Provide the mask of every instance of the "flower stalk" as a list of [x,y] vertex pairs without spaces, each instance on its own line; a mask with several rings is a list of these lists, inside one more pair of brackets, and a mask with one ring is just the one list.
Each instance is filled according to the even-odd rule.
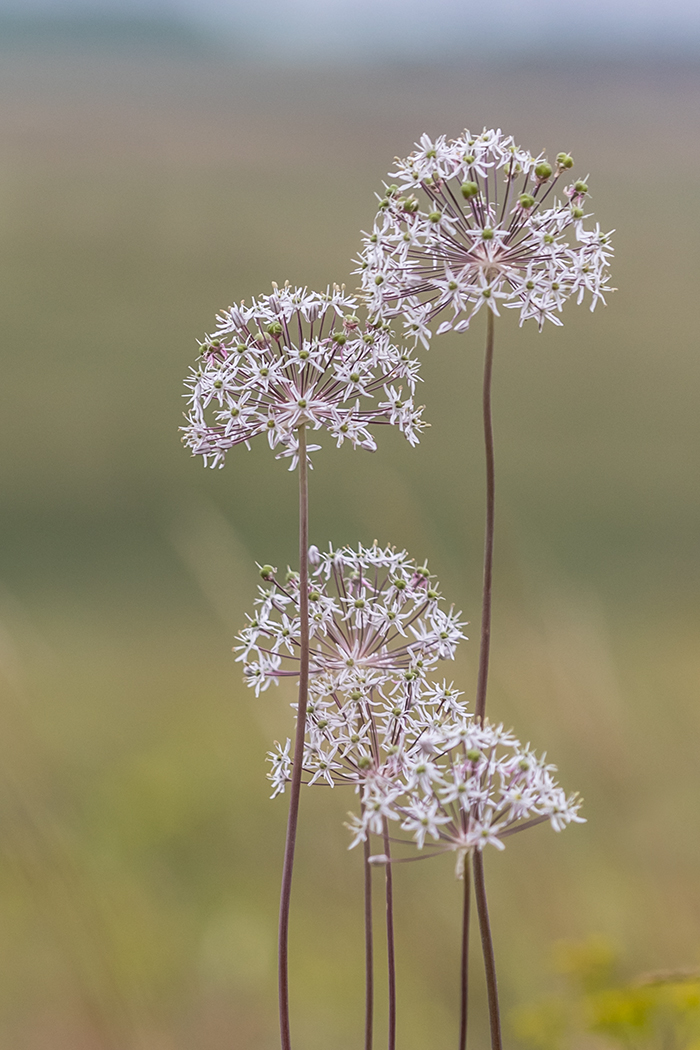
[[290,799],[281,888],[278,949],[278,978],[281,1050],[291,1050],[291,1041],[289,1007],[289,979],[288,950],[291,891],[301,786],[308,697],[309,662],[308,513],[308,478],[305,424],[298,427],[299,483],[299,579],[300,641],[298,703],[293,765],[290,789]]
[[387,860],[385,868],[386,916],[387,944],[388,976],[388,1005],[389,1009],[388,1024],[388,1050],[395,1050],[396,1044],[396,974],[393,899],[393,881],[388,823],[386,816],[383,820],[383,837],[384,853]]
[[372,1050],[373,1040],[374,984],[373,939],[372,890],[372,869],[369,863],[370,851],[370,841],[368,835],[364,842],[364,901],[365,923],[365,1040],[364,1044],[365,1050]]
[[483,861],[483,852],[475,851],[473,857],[475,894],[480,930],[486,980],[492,1050],[502,1050],[502,1038],[494,952],[489,920],[485,883]]
[[492,585],[495,509],[495,471],[491,397],[494,344],[494,313],[488,309],[487,314],[487,333],[483,385],[483,421],[486,463],[486,521],[485,532],[481,634],[478,679],[475,706],[475,714],[480,723],[484,720],[489,666],[491,623]]
[[459,1050],[466,1050],[468,1022],[468,978],[469,956],[470,905],[471,887],[469,860],[465,858],[463,877],[463,909],[460,982],[460,1017]]

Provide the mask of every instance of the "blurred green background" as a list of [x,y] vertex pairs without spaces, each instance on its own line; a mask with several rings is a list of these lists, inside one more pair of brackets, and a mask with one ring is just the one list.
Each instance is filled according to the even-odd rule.
[[[603,228],[616,228],[615,296],[595,315],[569,304],[563,329],[518,329],[511,315],[498,324],[495,382],[498,506],[491,711],[559,765],[563,786],[583,793],[588,823],[560,835],[539,827],[487,861],[504,1012],[536,1000],[549,987],[551,942],[600,934],[619,946],[629,972],[700,962],[699,559],[700,358],[698,340],[700,64],[547,60],[305,69],[247,63],[207,50],[172,53],[47,48],[3,52],[0,70],[0,246],[2,363],[0,438],[0,1045],[15,1050],[266,1050],[276,1045],[275,935],[286,804],[269,802],[264,752],[291,727],[288,689],[256,699],[244,687],[230,648],[256,593],[255,560],[284,566],[296,556],[296,481],[263,444],[231,454],[224,471],[207,472],[178,445],[183,376],[217,310],[283,280],[314,286],[354,281],[351,264],[385,173],[420,135],[499,125],[530,150],[572,151]],[[378,454],[325,449],[312,476],[312,542],[394,542],[429,563],[478,636],[483,486],[479,409],[483,330],[479,323],[466,337],[438,340],[425,358],[423,397],[432,426],[416,451],[392,433],[382,434]],[[293,1024],[300,1048],[355,1049],[362,1034],[361,867],[341,824],[353,800],[338,789],[304,796],[292,929]],[[458,887],[449,857],[397,870],[400,1050],[454,1045],[457,1040]],[[473,692],[477,645],[471,641],[453,671],[460,688]],[[483,1009],[475,1002],[474,1043],[486,1037]]]

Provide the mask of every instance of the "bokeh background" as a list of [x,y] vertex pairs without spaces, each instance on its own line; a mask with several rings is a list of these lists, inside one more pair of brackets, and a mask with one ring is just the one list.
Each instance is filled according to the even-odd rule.
[[[264,752],[291,729],[288,689],[254,699],[230,650],[259,583],[254,562],[295,562],[296,481],[262,444],[232,454],[224,470],[208,473],[179,446],[183,377],[218,309],[286,279],[311,286],[355,282],[352,263],[384,175],[419,135],[498,125],[531,150],[572,151],[603,228],[616,228],[615,295],[595,314],[569,304],[563,329],[517,329],[511,316],[498,323],[495,392],[498,480],[497,555],[491,711],[558,763],[563,784],[584,794],[587,823],[558,836],[540,827],[487,859],[505,1016],[552,989],[551,945],[597,935],[618,946],[627,973],[700,963],[699,685],[700,361],[697,331],[700,218],[700,18],[693,4],[589,4],[584,12],[541,0],[528,11],[502,0],[482,12],[445,1],[427,15],[417,6],[277,3],[256,14],[246,5],[153,6],[46,3],[0,6],[0,391],[0,1043],[9,1050],[268,1050],[276,1045],[275,936],[286,804],[269,801]],[[483,330],[477,323],[467,336],[437,340],[424,363],[426,416],[433,424],[417,450],[384,433],[378,454],[324,449],[312,476],[312,541],[396,543],[430,565],[478,634],[483,499],[479,409]],[[304,796],[292,929],[293,1021],[299,1047],[355,1049],[362,1034],[361,867],[341,824],[353,800],[338,789]],[[407,1050],[457,1043],[458,887],[449,857],[397,870],[400,1047]],[[469,695],[475,686],[476,644],[472,640],[449,673]],[[475,975],[474,1046],[487,1034]]]

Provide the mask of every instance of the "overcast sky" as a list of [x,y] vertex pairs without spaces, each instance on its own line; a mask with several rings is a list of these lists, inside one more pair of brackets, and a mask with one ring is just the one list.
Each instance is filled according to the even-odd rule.
[[587,0],[582,5],[566,0],[433,0],[225,0],[0,0],[0,12],[96,12],[177,15],[231,40],[264,51],[340,58],[365,50],[390,56],[446,53],[505,45],[516,50],[559,46],[603,49],[684,47],[700,51],[700,0]]

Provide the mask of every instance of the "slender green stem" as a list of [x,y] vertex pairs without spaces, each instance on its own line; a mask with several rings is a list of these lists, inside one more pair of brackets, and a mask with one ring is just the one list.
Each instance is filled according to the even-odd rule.
[[300,666],[298,702],[289,812],[283,866],[280,907],[278,950],[278,976],[281,1050],[291,1050],[289,1007],[289,979],[288,950],[290,903],[302,773],[308,694],[309,652],[308,519],[308,480],[306,456],[306,429],[303,425],[298,428],[299,444],[299,601],[300,623]]
[[365,920],[365,1050],[372,1050],[373,1034],[374,990],[373,941],[372,898],[372,869],[369,863],[370,849],[369,833],[364,843],[364,896]]
[[[393,898],[393,886],[392,867],[391,863],[386,863],[385,869],[386,913],[388,977],[389,1018],[388,1031],[388,1050],[395,1050],[396,1044],[396,979]],[[383,819],[383,842],[385,855],[390,861],[390,842],[387,818]]]
[[485,710],[489,666],[491,623],[492,577],[493,559],[495,495],[495,471],[493,433],[491,409],[491,393],[494,341],[494,316],[492,310],[487,310],[487,333],[483,385],[483,420],[486,462],[486,522],[485,533],[481,633],[479,667],[475,709],[477,720],[483,721]]
[[466,1050],[467,1038],[468,1010],[468,974],[469,952],[470,906],[470,860],[468,855],[465,859],[463,877],[463,911],[461,957],[460,992],[460,1023],[459,1050]]
[[501,1028],[494,952],[489,920],[484,876],[483,855],[481,851],[475,851],[473,858],[475,895],[479,922],[486,978],[492,1050],[502,1050]]

